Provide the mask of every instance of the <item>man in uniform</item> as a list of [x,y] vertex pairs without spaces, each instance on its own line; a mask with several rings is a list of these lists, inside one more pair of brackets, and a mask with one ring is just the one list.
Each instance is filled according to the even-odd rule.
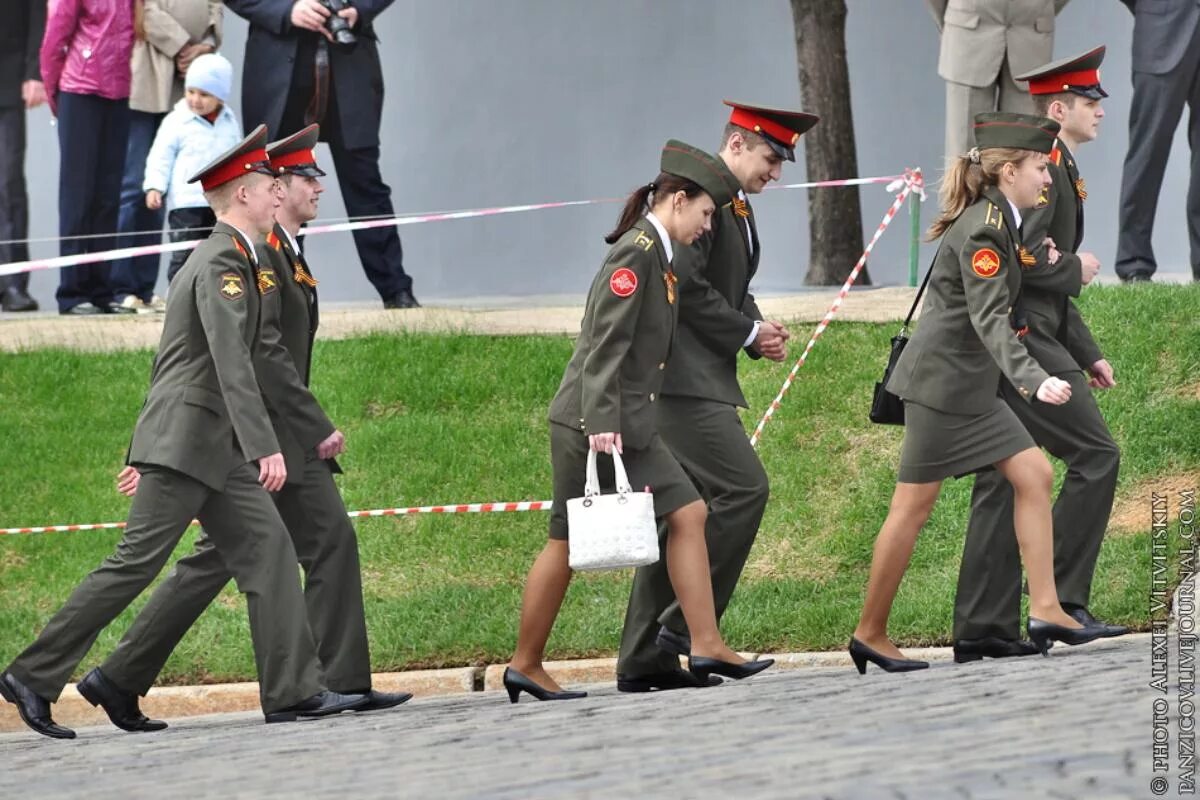
[[[708,505],[706,532],[718,620],[728,604],[757,533],[769,494],[767,475],[749,440],[736,408],[747,405],[737,380],[737,354],[744,348],[752,358],[786,359],[787,330],[780,324],[764,320],[748,288],[761,256],[755,219],[746,195],[760,193],[768,183],[779,179],[783,160],[795,161],[794,148],[800,136],[819,121],[814,115],[756,107],[725,101],[733,109],[718,157],[735,198],[713,215],[712,230],[676,256],[680,305],[677,339],[665,376],[658,416],[660,435],[700,490]],[[637,570],[631,592],[618,664],[618,689],[629,692],[683,688],[699,684],[679,668],[677,656],[690,652],[690,640],[663,561]]]
[[940,35],[938,73],[946,83],[945,157],[949,159],[967,152],[974,144],[973,121],[977,113],[996,110],[1030,113],[1034,110],[1026,91],[1015,82],[1014,76],[1047,62],[1052,56],[1055,18],[1069,0],[974,0],[968,3],[961,0],[926,0]]
[[[1071,383],[1071,400],[1062,406],[1024,402],[1008,381],[1001,381],[1001,393],[1039,445],[1067,464],[1067,475],[1054,505],[1055,575],[1060,603],[1080,624],[1103,627],[1105,637],[1123,634],[1129,629],[1096,621],[1088,609],[1093,574],[1113,502],[1120,455],[1089,387],[1108,388],[1116,384],[1110,367],[1070,298],[1095,276],[1100,266],[1094,254],[1077,251],[1083,237],[1083,207],[1087,194],[1074,159],[1074,150],[1096,137],[1103,112],[1099,104],[1107,94],[1100,85],[1099,68],[1106,49],[1100,46],[1080,56],[1060,60],[1017,77],[1028,82],[1038,111],[1060,123],[1061,129],[1049,164],[1052,181],[1038,207],[1025,216],[1021,257],[1025,268],[1019,303],[1027,318],[1026,347],[1045,371]],[[956,599],[954,630],[954,656],[959,663],[981,659],[1036,654],[1033,644],[1019,639],[1021,568],[1013,524],[1013,494],[1010,484],[994,469],[977,474]]]
[[[285,463],[256,382],[252,356],[258,340],[259,295],[253,270],[254,252],[251,237],[270,231],[277,199],[265,152],[266,129],[262,126],[191,179],[200,181],[219,221],[210,237],[194,251],[174,281],[147,399],[137,421],[126,461],[141,472],[141,484],[132,505],[125,532],[114,553],[84,580],[31,646],[21,653],[0,677],[0,695],[17,706],[22,719],[35,731],[56,738],[74,738],[74,732],[53,722],[49,709],[100,632],[156,578],[193,518],[199,518],[246,597],[260,683],[260,700],[268,722],[296,720],[297,716],[321,716],[365,705],[366,695],[341,695],[324,690],[295,565],[295,550],[268,492],[281,489],[286,478]],[[102,680],[81,681],[78,691],[95,705],[108,691]],[[163,726],[144,717],[136,721],[148,730]]]
[[[266,148],[271,170],[279,178],[280,200],[274,228],[258,249],[257,284],[262,303],[260,345],[254,356],[256,373],[287,467],[287,481],[275,499],[305,573],[305,600],[326,684],[339,693],[368,695],[368,701],[357,712],[398,706],[413,695],[373,691],[356,536],[332,476],[341,470],[333,458],[344,450],[344,436],[330,421],[309,388],[312,346],[318,324],[317,285],[295,240],[303,224],[316,217],[324,173],[314,160],[319,128],[315,124]],[[86,678],[102,682],[110,689],[103,704],[113,723],[126,730],[136,730],[138,696],[146,696],[175,646],[232,577],[219,552],[206,535],[198,541],[194,552],[181,560],[158,587],[112,655]],[[126,467],[119,487],[127,494],[135,494],[139,478],[135,469]]]

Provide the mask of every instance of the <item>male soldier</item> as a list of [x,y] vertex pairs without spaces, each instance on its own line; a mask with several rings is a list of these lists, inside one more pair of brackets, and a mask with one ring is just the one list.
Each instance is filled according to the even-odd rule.
[[[159,573],[193,518],[201,520],[247,601],[266,722],[291,721],[299,716],[321,716],[365,705],[365,695],[341,695],[324,690],[295,565],[296,553],[268,492],[281,489],[286,478],[285,463],[260,394],[251,357],[258,340],[259,299],[253,272],[254,252],[250,236],[269,232],[277,199],[265,152],[266,129],[262,126],[191,179],[200,181],[219,221],[211,236],[194,251],[174,281],[147,399],[137,421],[127,460],[141,472],[141,487],[133,501],[125,533],[113,554],[85,579],[32,645],[19,655],[0,678],[0,695],[17,706],[22,719],[37,732],[56,738],[74,738],[74,732],[53,722],[50,707],[98,635]],[[77,688],[94,705],[108,694],[102,680],[84,680]],[[147,731],[164,725],[143,718],[136,720]]]
[[[1082,625],[1103,627],[1105,637],[1124,634],[1129,629],[1096,621],[1087,608],[1096,562],[1111,509],[1119,466],[1119,452],[1089,388],[1114,387],[1113,368],[1104,358],[1070,298],[1095,276],[1100,266],[1094,254],[1077,251],[1083,237],[1083,204],[1087,194],[1072,153],[1081,145],[1095,138],[1104,113],[1099,103],[1107,94],[1100,85],[1099,68],[1106,48],[1100,46],[1080,56],[1054,62],[1017,77],[1028,82],[1038,111],[1060,123],[1061,129],[1049,163],[1052,182],[1038,208],[1027,214],[1022,236],[1026,249],[1021,254],[1025,270],[1019,302],[1027,317],[1026,348],[1047,372],[1071,383],[1071,401],[1061,406],[1025,403],[1007,381],[1001,381],[1001,393],[1039,445],[1067,464],[1067,475],[1054,505],[1055,575],[1060,604]],[[1012,486],[995,470],[977,474],[956,599],[953,648],[957,662],[1034,654],[1038,649],[1019,637],[1021,570],[1013,523]]]
[[[718,619],[728,604],[758,530],[769,493],[767,474],[750,443],[736,408],[747,405],[737,380],[737,353],[744,348],[752,358],[785,359],[788,333],[781,324],[764,320],[748,288],[759,262],[760,248],[754,215],[745,195],[760,193],[768,183],[779,179],[783,160],[795,161],[794,148],[800,136],[819,120],[811,114],[754,107],[726,101],[733,109],[718,156],[736,197],[713,215],[712,229],[689,248],[681,248],[674,265],[679,277],[680,307],[677,340],[666,372],[658,414],[660,435],[700,490],[708,505],[706,532]],[[661,561],[636,572],[627,613],[618,666],[618,688],[629,693],[699,686],[694,678],[680,669],[676,655],[686,655],[691,647],[684,620],[670,585],[665,564]]]
[[973,120],[977,113],[994,110],[1033,113],[1033,107],[1025,90],[1016,83],[1015,75],[1047,62],[1052,55],[1055,18],[1069,0],[930,0],[926,0],[941,37],[938,72],[946,84],[945,154],[948,159],[962,154],[974,145]]
[[[262,304],[259,347],[254,356],[256,373],[287,467],[287,482],[274,498],[306,574],[304,595],[326,685],[340,693],[369,695],[357,712],[395,707],[411,698],[409,693],[387,693],[371,690],[371,674],[355,531],[333,480],[333,473],[340,470],[333,457],[344,451],[344,436],[330,421],[308,387],[312,346],[318,324],[317,285],[295,240],[303,224],[316,217],[323,173],[314,160],[319,128],[315,124],[266,148],[271,170],[278,177],[281,200],[273,230],[258,250],[257,284]],[[137,696],[146,696],[175,646],[232,577],[208,535],[202,535],[193,553],[180,560],[152,596],[112,655],[84,679],[107,687],[101,702],[113,723],[124,730],[141,730]],[[121,491],[135,495],[140,476],[129,466],[121,473]]]

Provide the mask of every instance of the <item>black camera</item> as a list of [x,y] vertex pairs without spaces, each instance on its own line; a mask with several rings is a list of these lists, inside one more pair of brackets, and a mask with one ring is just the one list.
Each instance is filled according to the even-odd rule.
[[357,37],[351,30],[349,23],[337,13],[350,6],[348,0],[320,0],[321,4],[332,13],[326,20],[326,26],[336,43],[345,46],[351,46],[357,43]]

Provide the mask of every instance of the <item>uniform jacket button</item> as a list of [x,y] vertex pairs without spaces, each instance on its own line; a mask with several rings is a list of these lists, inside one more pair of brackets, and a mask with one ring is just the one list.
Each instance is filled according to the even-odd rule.
[[665,362],[660,362],[657,369],[661,370],[665,369]]
[[655,393],[650,393],[649,398],[650,402],[654,402],[656,398],[656,397]]

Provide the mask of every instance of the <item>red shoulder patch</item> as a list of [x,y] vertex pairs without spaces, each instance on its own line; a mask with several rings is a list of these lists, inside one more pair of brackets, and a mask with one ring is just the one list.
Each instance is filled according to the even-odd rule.
[[1049,154],[1049,161],[1050,161],[1057,165],[1061,165],[1062,153],[1056,144]]
[[973,271],[981,278],[990,278],[995,276],[999,271],[1001,264],[1000,259],[996,251],[990,248],[981,248],[974,253],[971,263]]
[[281,241],[274,231],[272,231],[266,236],[266,241],[268,245],[277,251],[281,250],[282,245]]
[[636,274],[630,268],[622,267],[616,270],[611,277],[609,282],[611,291],[617,296],[623,298],[631,296],[637,290],[638,282]]

